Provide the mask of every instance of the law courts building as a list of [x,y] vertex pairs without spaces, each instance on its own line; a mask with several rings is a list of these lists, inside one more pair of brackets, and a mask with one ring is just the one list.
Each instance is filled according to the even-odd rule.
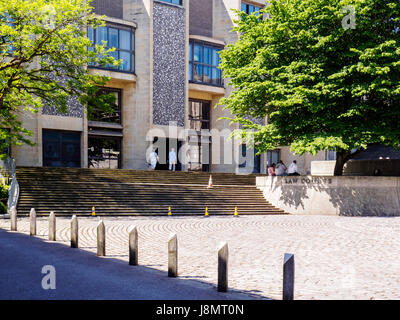
[[[191,170],[217,172],[245,172],[247,165],[255,173],[266,173],[267,163],[276,162],[281,159],[288,165],[296,157],[301,173],[310,173],[310,160],[331,160],[329,152],[322,152],[316,157],[308,156],[294,157],[286,146],[259,156],[249,155],[254,153],[243,143],[230,143],[225,134],[238,127],[218,118],[230,115],[230,111],[216,106],[221,97],[229,95],[231,88],[224,83],[219,68],[219,52],[225,45],[236,42],[239,34],[231,32],[235,15],[230,9],[245,10],[248,14],[257,11],[265,5],[265,0],[242,1],[238,0],[94,0],[92,4],[97,14],[106,16],[107,26],[88,31],[88,36],[95,44],[106,40],[109,47],[115,47],[114,57],[123,61],[117,69],[102,69],[90,67],[91,71],[106,75],[112,78],[102,91],[116,94],[115,115],[98,114],[88,119],[82,106],[72,100],[67,115],[45,107],[38,114],[22,113],[21,117],[27,129],[32,129],[35,146],[13,146],[10,151],[18,166],[32,166],[131,169],[148,169],[147,156],[152,145],[163,145],[167,155],[170,148],[175,147],[181,159],[183,154],[186,160],[178,165],[178,169],[185,171]],[[221,137],[211,132],[225,132]],[[167,169],[167,165],[160,164],[159,169]]]

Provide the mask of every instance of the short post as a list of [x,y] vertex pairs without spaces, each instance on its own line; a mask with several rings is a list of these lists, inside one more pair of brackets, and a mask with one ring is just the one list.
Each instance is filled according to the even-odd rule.
[[79,231],[78,224],[78,220],[76,215],[73,215],[72,219],[71,220],[71,248],[78,248],[78,229]]
[[97,230],[97,256],[104,256],[106,255],[105,240],[105,226],[103,221],[102,220],[98,223]]
[[218,291],[221,292],[227,292],[228,290],[228,262],[229,254],[228,245],[226,242],[222,242],[219,247],[218,252]]
[[293,300],[294,298],[294,286],[295,270],[294,255],[285,253],[284,257],[283,272],[283,300]]
[[56,241],[56,217],[54,212],[51,212],[49,216],[49,231],[48,238],[49,236],[49,241]]
[[171,235],[168,242],[168,277],[177,277],[178,275],[178,250],[177,235],[175,234],[171,234]]
[[138,264],[138,235],[137,228],[135,227],[131,229],[129,233],[129,265],[137,266]]
[[30,236],[35,236],[36,234],[36,217],[36,212],[34,208],[31,208],[30,213]]
[[13,206],[10,210],[11,229],[11,231],[17,231],[17,211],[15,206]]

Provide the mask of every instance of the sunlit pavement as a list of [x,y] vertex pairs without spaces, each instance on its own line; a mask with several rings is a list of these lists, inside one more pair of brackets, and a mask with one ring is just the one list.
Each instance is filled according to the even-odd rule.
[[[282,265],[284,253],[294,253],[296,266],[295,299],[400,299],[400,244],[397,240],[400,230],[400,218],[376,218],[313,216],[264,216],[214,217],[162,217],[102,218],[106,226],[106,258],[100,258],[90,255],[98,264],[119,261],[124,268],[128,259],[128,231],[131,226],[137,226],[139,234],[139,262],[144,271],[157,274],[158,287],[166,289],[171,280],[166,277],[167,265],[167,239],[171,233],[177,233],[179,248],[179,278],[173,281],[184,282],[190,280],[210,294],[210,299],[217,295],[215,287],[217,279],[217,249],[220,241],[227,241],[229,245],[229,286],[235,295],[237,290],[252,298],[265,298],[281,299],[282,283]],[[41,217],[38,221],[38,239],[47,248],[53,246],[52,251],[75,252],[69,247],[70,231],[70,220],[65,218],[57,218],[57,244],[47,242],[48,221]],[[79,218],[80,235],[79,244],[81,250],[96,253],[96,227],[100,217],[93,218]],[[37,241],[25,236],[8,253],[7,259],[16,263],[25,263],[23,259],[16,258],[22,253],[29,255],[29,241]],[[7,249],[9,236],[19,234],[1,232],[0,253]],[[18,219],[18,228],[20,233],[29,234],[29,219]],[[45,248],[41,248],[36,254],[41,264],[46,263],[47,254]],[[76,270],[85,268],[78,258],[74,257],[68,264],[77,263]],[[10,220],[0,220],[0,228],[10,230]],[[36,285],[40,287],[41,275],[40,270],[34,275]],[[137,267],[127,266],[129,272]],[[4,299],[5,293],[2,289],[1,295]],[[2,261],[0,268],[6,267]]]

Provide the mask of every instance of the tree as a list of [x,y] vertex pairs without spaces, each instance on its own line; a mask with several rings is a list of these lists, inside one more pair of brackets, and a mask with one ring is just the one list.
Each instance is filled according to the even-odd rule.
[[[221,54],[221,69],[234,89],[230,96],[221,100],[220,104],[229,108],[234,115],[231,120],[242,124],[243,130],[234,132],[236,136],[246,139],[253,138],[260,153],[287,144],[295,154],[310,153],[314,155],[323,150],[337,150],[336,175],[342,175],[344,163],[351,158],[353,149],[363,150],[371,143],[380,143],[390,146],[399,147],[400,137],[400,22],[400,1],[389,0],[272,0],[264,11],[265,19],[241,13],[234,29],[240,34],[238,42],[228,46]],[[268,123],[265,127],[248,120],[248,116],[259,118],[268,117]]]
[[109,79],[103,76],[89,74],[87,65],[119,65],[108,53],[114,50],[107,50],[105,42],[91,50],[87,49],[92,45],[86,34],[87,27],[96,28],[105,24],[101,18],[92,13],[91,0],[37,0],[33,1],[21,0],[0,0],[0,155],[12,144],[34,144],[28,137],[33,134],[25,128],[19,117],[19,111],[36,113],[45,105],[55,107],[61,112],[67,112],[68,102],[71,97],[78,97],[80,103],[85,106],[89,112],[92,105],[96,105],[97,109],[109,110],[114,97],[95,94],[100,86],[104,86]]

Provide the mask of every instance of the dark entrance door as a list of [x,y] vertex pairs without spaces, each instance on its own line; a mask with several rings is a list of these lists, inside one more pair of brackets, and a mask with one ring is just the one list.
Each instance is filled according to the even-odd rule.
[[153,143],[160,160],[156,167],[156,170],[169,170],[169,160],[168,158],[171,148],[174,148],[177,155],[177,163],[175,169],[177,171],[181,171],[182,168],[181,163],[179,159],[179,152],[182,145],[182,142],[176,139],[162,138],[156,137],[153,139]]
[[261,159],[260,155],[257,155],[258,150],[257,149],[253,149],[254,154],[254,158],[248,159],[247,158],[248,149],[246,145],[244,144],[242,145],[241,146],[241,153],[242,163],[239,164],[239,168],[245,168],[249,166],[252,167],[252,173],[261,173]]
[[191,171],[197,171],[210,172],[210,154],[211,146],[209,138],[206,136],[202,136],[202,131],[210,131],[211,105],[210,101],[208,101],[189,99],[189,111],[190,129],[195,131],[197,136],[190,137],[189,142],[189,159],[188,169]]
[[88,162],[89,168],[117,169],[120,169],[122,165],[122,154],[121,150],[122,144],[122,137],[94,136],[89,136],[88,141]]
[[80,147],[81,143],[81,133],[79,132],[64,131],[48,130],[42,130],[43,150],[43,166],[54,167],[74,167],[79,168],[81,165],[81,151]]

